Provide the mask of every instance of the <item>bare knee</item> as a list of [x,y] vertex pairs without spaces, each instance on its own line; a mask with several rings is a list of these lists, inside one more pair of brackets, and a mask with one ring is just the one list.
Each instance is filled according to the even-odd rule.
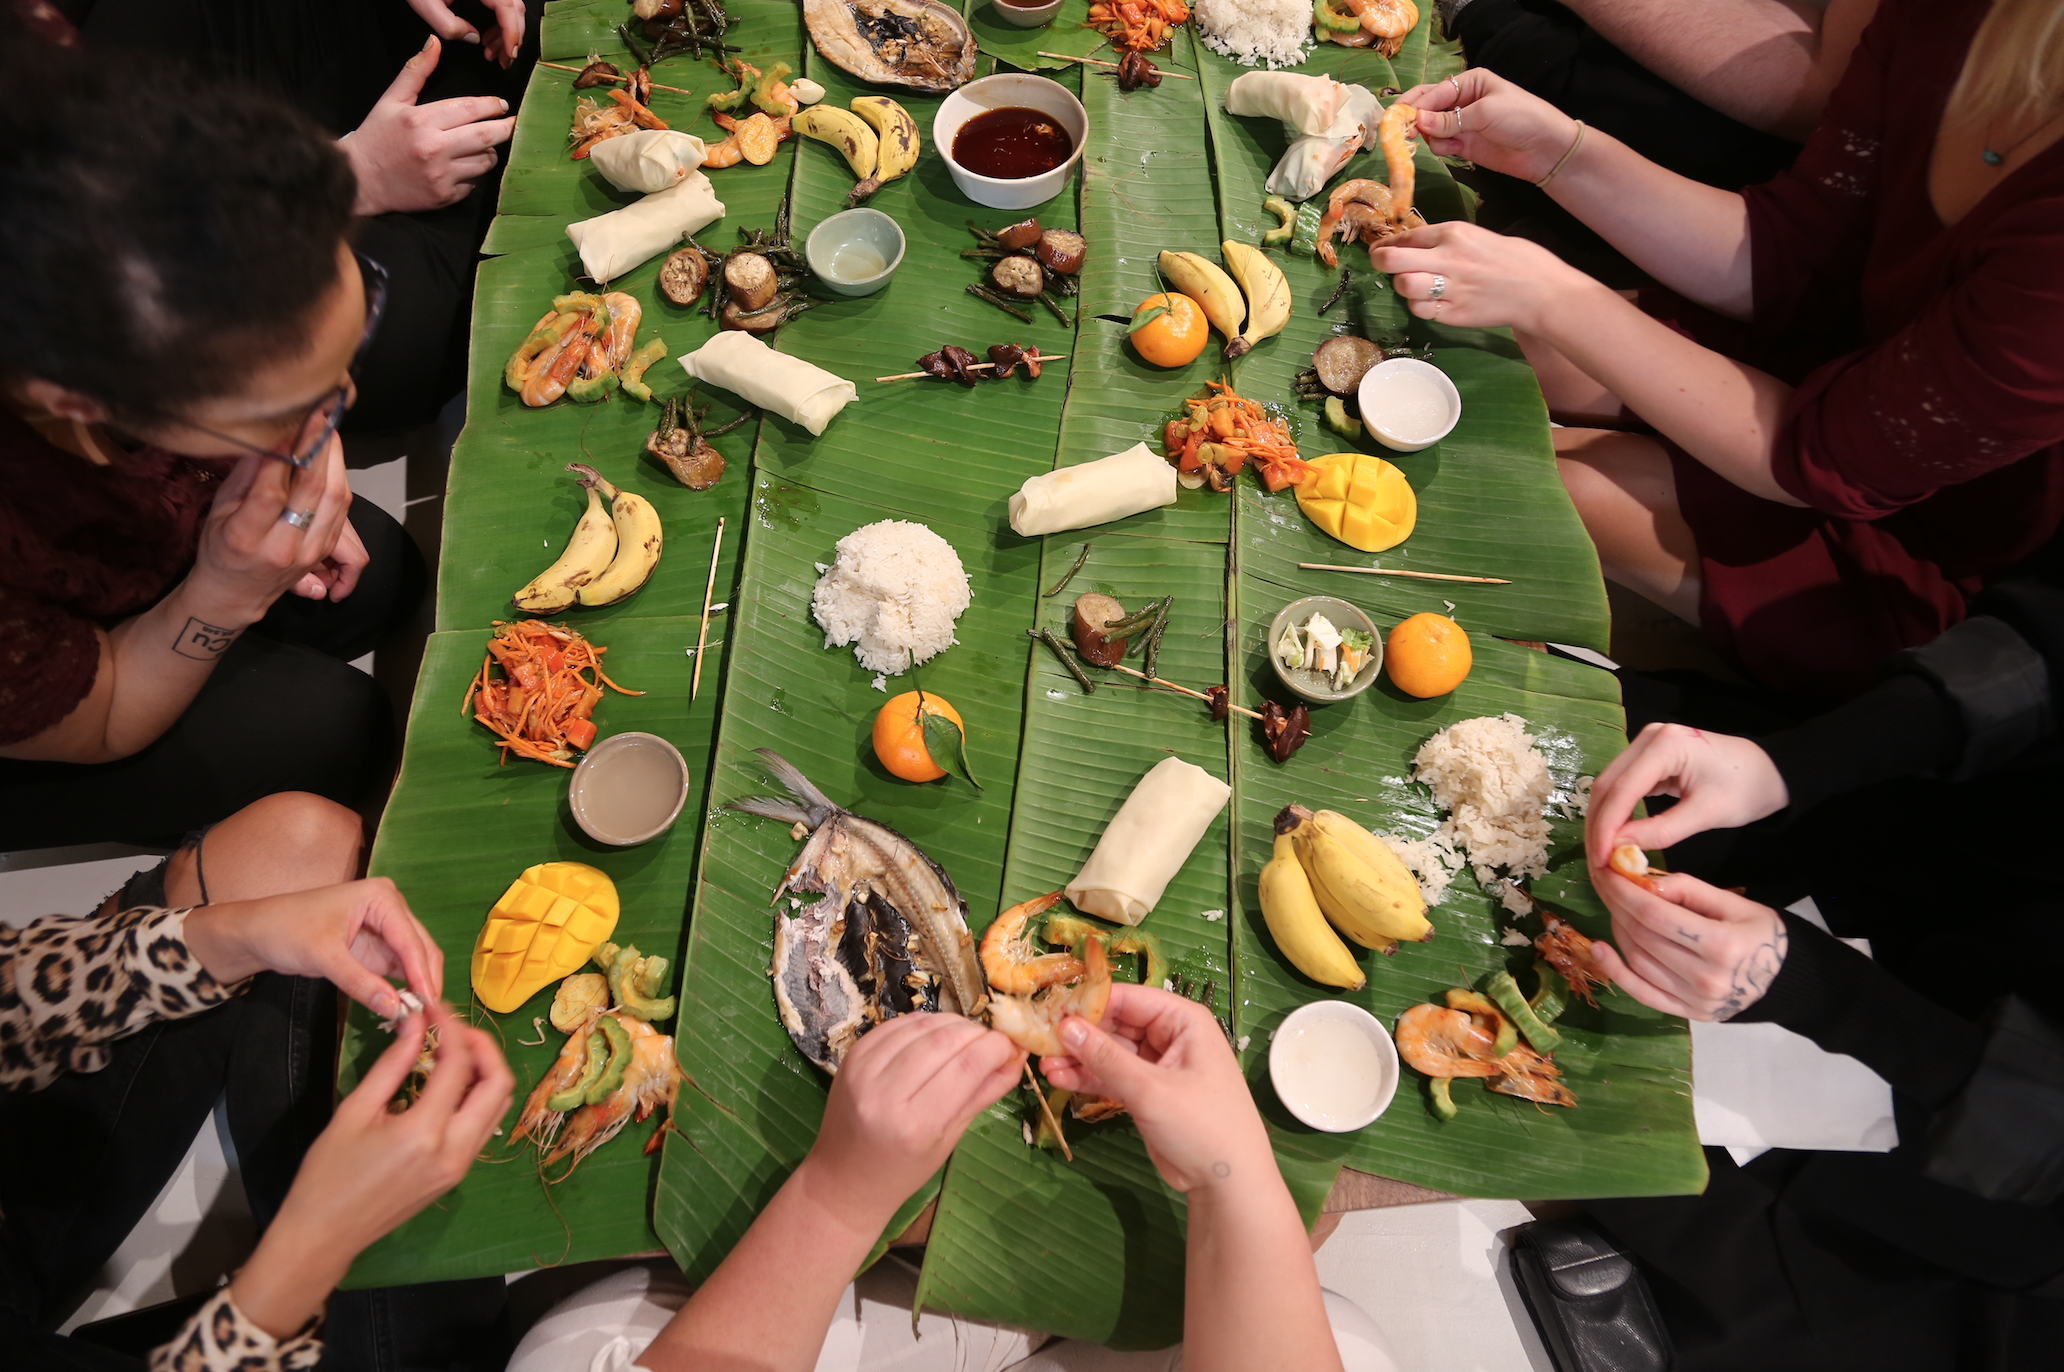
[[268,796],[246,809],[259,812],[260,825],[285,858],[320,878],[318,884],[353,879],[357,874],[364,838],[363,820],[355,811],[311,792],[286,792]]
[[363,825],[355,811],[307,792],[281,792],[256,801],[211,828],[198,849],[185,849],[175,856],[167,874],[167,897],[176,905],[260,898],[347,881],[357,877],[363,843]]

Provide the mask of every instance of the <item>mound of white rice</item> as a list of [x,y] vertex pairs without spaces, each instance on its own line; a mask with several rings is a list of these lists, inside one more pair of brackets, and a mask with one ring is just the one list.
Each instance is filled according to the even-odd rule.
[[826,634],[826,648],[852,644],[860,665],[873,672],[897,675],[956,644],[953,625],[971,602],[970,584],[957,553],[944,539],[920,523],[886,519],[857,529],[839,541],[834,566],[823,568],[812,597],[812,614]]
[[1254,68],[1258,63],[1272,70],[1301,64],[1313,46],[1313,6],[1303,0],[1194,0],[1192,11],[1207,46],[1242,65]]
[[1420,878],[1422,898],[1436,906],[1463,863],[1469,863],[1483,888],[1497,890],[1505,907],[1517,915],[1531,908],[1515,883],[1545,872],[1550,829],[1544,812],[1555,787],[1546,762],[1521,715],[1510,713],[1461,721],[1436,733],[1415,754],[1413,778],[1430,786],[1435,804],[1448,813],[1438,829],[1426,839],[1414,841],[1391,835],[1379,835]]

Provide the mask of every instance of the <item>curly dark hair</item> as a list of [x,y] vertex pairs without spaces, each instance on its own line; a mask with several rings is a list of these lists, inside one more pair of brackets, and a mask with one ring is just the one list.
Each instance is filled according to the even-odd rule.
[[120,411],[178,412],[193,401],[228,394],[265,357],[294,352],[316,306],[339,280],[338,246],[348,233],[357,188],[348,162],[325,132],[279,101],[169,65],[9,40],[0,71],[0,203],[0,278],[8,283],[13,324],[0,332],[0,375],[40,377],[94,397]]

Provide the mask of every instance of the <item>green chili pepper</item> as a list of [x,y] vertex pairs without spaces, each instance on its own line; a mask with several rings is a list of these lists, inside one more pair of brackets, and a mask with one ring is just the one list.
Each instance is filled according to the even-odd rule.
[[1487,975],[1481,983],[1484,991],[1511,1020],[1536,1051],[1546,1054],[1552,1052],[1563,1044],[1560,1034],[1537,1016],[1520,992],[1515,980],[1508,971],[1498,970]]

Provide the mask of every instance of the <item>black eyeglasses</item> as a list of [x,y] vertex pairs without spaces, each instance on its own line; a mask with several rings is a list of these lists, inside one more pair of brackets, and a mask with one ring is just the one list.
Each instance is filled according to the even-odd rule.
[[375,335],[386,306],[389,274],[382,265],[354,249],[352,253],[360,268],[365,297],[366,324],[347,371],[352,380],[332,390],[307,413],[296,432],[305,434],[320,416],[321,423],[312,441],[297,449],[281,450],[257,445],[178,416],[129,406],[135,413],[186,427],[255,455],[278,458],[301,470],[311,465],[335,435],[352,402],[353,381]]

